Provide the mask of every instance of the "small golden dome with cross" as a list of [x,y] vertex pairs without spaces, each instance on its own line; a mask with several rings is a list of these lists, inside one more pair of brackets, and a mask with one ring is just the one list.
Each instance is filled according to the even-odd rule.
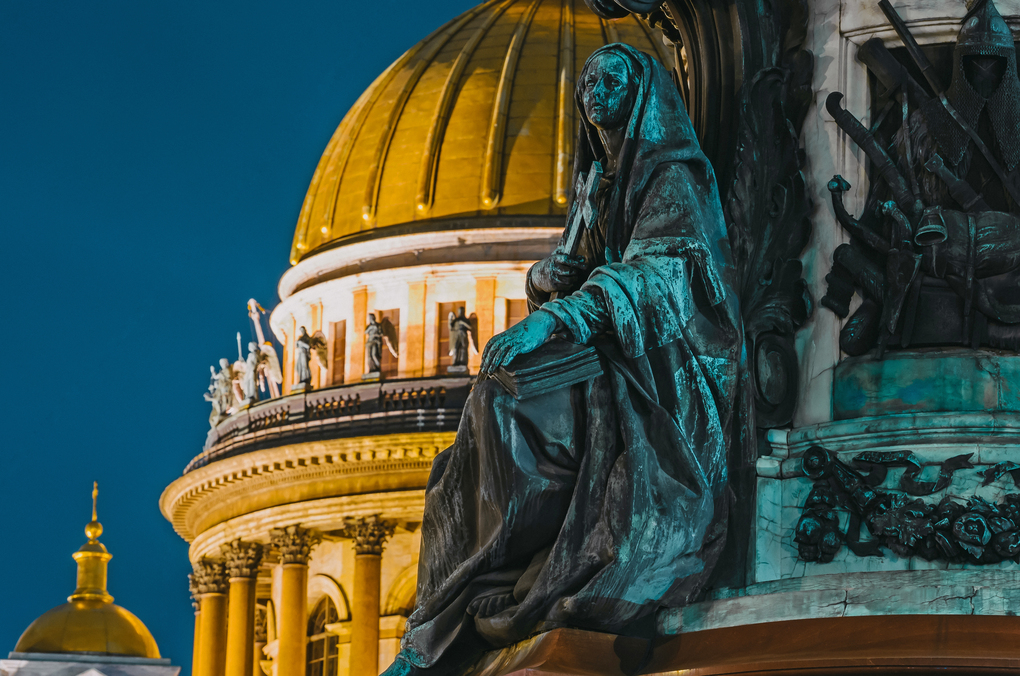
[[14,653],[79,653],[154,658],[160,658],[158,646],[148,629],[135,615],[113,603],[113,598],[107,591],[107,565],[112,556],[98,539],[104,530],[97,517],[96,505],[99,487],[94,483],[92,495],[93,501],[92,520],[84,527],[88,541],[72,555],[78,566],[77,587],[67,602],[43,614],[26,629],[15,646]]

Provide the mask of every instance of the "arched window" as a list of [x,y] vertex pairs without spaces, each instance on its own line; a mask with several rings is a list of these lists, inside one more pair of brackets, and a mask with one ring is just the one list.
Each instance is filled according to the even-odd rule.
[[308,629],[307,660],[306,676],[337,676],[339,672],[339,661],[338,636],[326,632],[326,625],[338,622],[339,617],[335,606],[330,598],[325,597],[316,606],[310,617]]

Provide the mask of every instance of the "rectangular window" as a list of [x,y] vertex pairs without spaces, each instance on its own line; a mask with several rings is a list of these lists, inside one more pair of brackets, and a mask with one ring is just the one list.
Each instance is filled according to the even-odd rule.
[[332,342],[330,360],[331,385],[340,385],[344,383],[345,371],[346,327],[346,319],[341,321],[332,323]]
[[[400,320],[398,308],[389,310],[376,310],[376,320],[383,325],[383,336],[392,336],[391,341],[394,352],[399,350],[399,336]],[[381,360],[381,377],[386,378],[392,378],[398,375],[398,357],[393,356],[387,344],[386,338],[384,338]]]
[[449,317],[451,313],[458,314],[461,308],[466,308],[466,303],[463,301],[448,303],[440,303],[438,308],[437,321],[439,330],[438,351],[438,372],[441,376],[446,373],[447,368],[453,364],[453,359],[450,355],[450,336]]

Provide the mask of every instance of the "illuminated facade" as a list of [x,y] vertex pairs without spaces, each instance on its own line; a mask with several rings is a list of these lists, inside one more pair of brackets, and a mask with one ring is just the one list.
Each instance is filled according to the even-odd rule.
[[[603,22],[574,0],[491,0],[454,19],[403,55],[367,89],[341,123],[319,162],[300,214],[291,255],[292,268],[283,276],[269,325],[283,346],[283,395],[233,414],[210,431],[205,447],[159,500],[165,516],[190,544],[197,623],[193,673],[203,676],[315,676],[380,673],[392,660],[414,601],[424,490],[433,457],[452,442],[471,377],[451,369],[449,315],[462,307],[472,320],[478,349],[470,354],[467,373],[476,372],[486,340],[526,315],[525,275],[532,262],[548,254],[561,235],[572,174],[575,121],[574,79],[589,54],[604,43],[627,42],[673,66],[673,55],[658,33],[634,18]],[[325,336],[325,363],[312,365],[311,387],[294,393],[295,342],[301,328]],[[370,313],[395,328],[393,351],[383,350],[380,378],[366,378],[365,329]]]

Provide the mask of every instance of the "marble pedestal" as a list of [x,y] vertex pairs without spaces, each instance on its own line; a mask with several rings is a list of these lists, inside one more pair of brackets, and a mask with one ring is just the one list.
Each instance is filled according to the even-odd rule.
[[[975,497],[996,504],[1006,493],[1020,493],[1011,473],[1005,472],[988,483],[984,473],[997,464],[1020,460],[1020,357],[1010,352],[959,350],[889,352],[882,361],[871,356],[844,360],[835,370],[832,421],[768,433],[773,454],[757,460],[757,488],[751,583],[759,583],[815,576],[933,570],[1000,569],[1020,576],[1020,566],[1011,561],[982,566],[900,557],[885,549],[881,557],[857,557],[844,546],[830,563],[806,563],[800,560],[793,537],[813,482],[803,473],[802,456],[811,446],[822,446],[848,465],[859,452],[911,452],[924,467],[921,478],[928,481],[938,473],[938,465],[955,456],[968,455],[973,467],[956,471],[947,487],[922,499],[933,504],[947,497],[963,503]],[[881,488],[895,493],[904,468],[893,468]],[[845,533],[849,514],[842,513],[841,528]]]
[[764,622],[752,625],[688,632],[651,641],[562,628],[543,633],[503,650],[490,652],[472,672],[472,676],[766,676],[816,676],[937,675],[1020,674],[1020,617],[903,615]]

